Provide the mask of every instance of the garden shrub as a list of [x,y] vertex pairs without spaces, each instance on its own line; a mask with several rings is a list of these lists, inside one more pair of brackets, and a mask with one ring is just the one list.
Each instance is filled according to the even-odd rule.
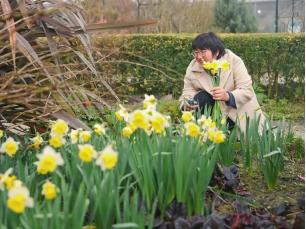
[[[191,43],[196,34],[170,35],[151,34],[149,35],[128,35],[97,37],[95,39],[95,43],[99,51],[109,54],[112,49],[111,55],[107,55],[104,61],[98,66],[103,74],[110,76],[107,81],[116,88],[120,93],[127,94],[172,94],[177,97],[181,94],[183,83],[183,78],[187,67],[192,59],[191,51]],[[220,34],[220,38],[224,41],[225,47],[230,49],[243,59],[251,76],[256,84],[261,85],[263,80],[268,85],[264,88],[269,98],[298,97],[304,94],[304,34]],[[283,81],[281,85],[277,83],[280,79]]]
[[162,113],[166,115],[169,115],[174,122],[179,120],[180,119],[182,114],[180,109],[179,108],[179,101],[177,100],[159,100],[157,106],[157,110]]

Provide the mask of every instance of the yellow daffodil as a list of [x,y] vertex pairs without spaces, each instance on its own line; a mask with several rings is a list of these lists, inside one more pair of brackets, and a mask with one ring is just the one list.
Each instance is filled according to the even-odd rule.
[[219,71],[225,71],[229,70],[230,66],[229,62],[225,60],[221,61],[222,60],[214,60],[211,62],[204,62],[203,67],[205,69],[210,71],[212,75],[216,75],[219,74]]
[[207,132],[208,134],[208,138],[211,142],[212,141],[214,140],[215,132],[216,131],[215,128],[210,128],[210,130],[209,128]]
[[150,126],[148,116],[144,111],[138,110],[136,110],[130,114],[129,120],[129,124],[135,127],[136,128],[140,128],[146,131],[148,130]]
[[86,144],[82,145],[78,145],[79,151],[79,157],[82,161],[87,162],[91,162],[95,157],[96,159],[97,154],[93,146],[89,144]]
[[59,148],[65,144],[66,142],[66,141],[63,135],[53,134],[51,132],[51,138],[50,136],[49,143],[50,145],[55,148]]
[[216,75],[218,72],[219,66],[218,61],[214,60],[211,62],[204,62],[203,64],[203,68],[209,71],[211,71],[209,72],[213,75]]
[[225,125],[226,123],[226,117],[222,117],[221,122],[220,121],[221,125]]
[[152,116],[150,120],[151,122],[151,127],[154,132],[158,134],[163,133],[166,127],[170,126],[169,125],[167,118],[165,117],[161,114],[157,112],[155,112]]
[[211,64],[211,69],[209,69],[217,72],[219,68],[219,66],[218,61],[214,60],[213,60]]
[[185,124],[186,132],[188,136],[195,137],[199,136],[201,132],[200,131],[200,127],[194,123],[193,122],[189,122]]
[[116,110],[115,115],[118,121],[123,121],[124,119],[124,117],[119,113],[121,112],[117,111]]
[[115,113],[116,118],[120,121],[127,120],[128,114],[127,110],[123,106],[119,104],[120,109],[117,111]]
[[13,172],[13,168],[9,168],[4,174],[0,174],[0,190],[4,191],[2,190],[4,190],[6,183],[5,185],[5,181],[9,178],[11,173]]
[[192,112],[188,111],[184,112],[186,111],[184,111],[181,117],[182,120],[186,123],[191,121],[195,119],[194,118]]
[[39,149],[40,145],[44,142],[43,141],[42,137],[38,134],[33,138],[31,139],[33,143],[33,147],[36,149]]
[[72,144],[74,144],[78,142],[80,129],[76,129],[78,130],[71,130],[70,135],[70,139]]
[[100,135],[105,135],[106,131],[105,126],[105,124],[95,124],[94,127],[94,131],[97,135],[102,136]]
[[226,60],[222,62],[221,65],[221,69],[224,71],[228,71],[230,67],[229,61],[228,63]]
[[212,68],[211,65],[211,63],[209,62],[204,62],[203,64],[203,68],[209,70]]
[[201,140],[202,142],[206,142],[208,138],[208,135],[206,131],[205,132],[201,132]]
[[91,137],[91,132],[89,131],[80,131],[79,134],[79,140],[81,143],[85,143],[89,141]]
[[225,135],[222,131],[218,130],[215,134],[214,142],[217,144],[224,142],[225,138]]
[[57,189],[56,185],[49,181],[48,181],[44,183],[42,187],[42,194],[45,198],[47,200],[51,200],[56,198],[58,191],[58,187]]
[[133,134],[134,130],[135,129],[131,126],[129,125],[125,127],[122,129],[122,136],[128,138]]
[[13,157],[16,153],[17,152],[19,147],[18,148],[19,142],[15,141],[12,137],[10,137],[3,143],[2,144],[0,150],[1,153],[6,153],[8,156]]
[[21,187],[16,186],[16,187],[11,188],[8,193],[8,196],[7,205],[10,210],[18,214],[20,214],[24,212],[26,207],[33,207],[33,199],[30,197],[28,189],[26,187],[20,186]]
[[213,128],[217,125],[216,124],[211,118],[212,117],[208,117],[208,118],[204,115],[203,114],[199,120],[198,118],[198,124],[203,128],[201,129],[208,130],[209,128]]
[[64,120],[60,119],[58,119],[58,120],[52,123],[51,126],[51,133],[59,135],[64,135],[68,133],[69,129],[68,125]]
[[7,189],[10,190],[13,186],[14,188],[14,183],[16,182],[17,178],[17,177],[13,175],[13,176],[6,177],[8,178],[4,180],[6,181],[4,181]]
[[59,166],[64,164],[64,162],[60,154],[55,151],[54,149],[49,146],[46,146],[41,154],[37,155],[39,161],[35,162],[35,163],[37,166],[37,172],[40,174],[46,174],[55,171],[58,165]]
[[4,134],[3,130],[0,130],[0,140],[2,138]]
[[208,136],[209,140],[217,144],[224,142],[225,138],[225,134],[222,131],[213,129],[209,129],[208,132]]
[[118,153],[115,151],[113,149],[111,145],[107,145],[104,150],[101,152],[96,161],[96,164],[101,167],[102,170],[110,170],[114,168],[114,166],[116,166],[118,159]]
[[151,95],[149,96],[145,94],[145,98],[143,102],[143,108],[146,109],[150,108],[151,106],[151,109],[156,110],[156,106],[157,102],[156,97],[155,99],[154,95]]
[[201,117],[197,119],[197,123],[200,125],[204,125],[202,124],[206,121],[207,117],[204,115],[201,116]]
[[148,106],[147,109],[143,110],[142,111],[145,116],[149,119],[151,118],[149,117],[151,117],[157,112],[155,107],[151,106]]
[[214,69],[212,69],[210,70],[212,75],[214,76],[218,74],[218,70]]

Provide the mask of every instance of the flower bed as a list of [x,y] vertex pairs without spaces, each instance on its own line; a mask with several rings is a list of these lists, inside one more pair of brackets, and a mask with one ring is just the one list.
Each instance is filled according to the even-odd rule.
[[[34,138],[1,136],[1,172],[0,185],[1,191],[0,206],[1,227],[14,228],[20,226],[26,228],[81,228],[85,225],[94,225],[98,228],[148,228],[157,227],[157,219],[162,220],[169,219],[169,214],[173,216],[173,210],[182,209],[186,218],[196,215],[203,216],[211,212],[207,210],[211,203],[206,196],[216,165],[232,165],[237,151],[241,152],[244,167],[249,171],[259,170],[266,181],[267,188],[273,189],[277,183],[278,174],[283,168],[284,149],[283,142],[283,131],[280,127],[274,132],[270,128],[264,129],[262,134],[258,133],[258,122],[250,122],[247,132],[238,134],[236,127],[232,132],[227,132],[226,123],[222,120],[215,122],[206,114],[194,114],[184,111],[180,124],[172,124],[170,118],[156,111],[156,99],[152,96],[146,96],[141,109],[130,111],[121,106],[119,110],[112,113],[110,125],[96,124],[92,131],[70,130],[66,122],[59,120],[51,123],[49,132],[36,135]],[[236,143],[239,135],[240,142]]]

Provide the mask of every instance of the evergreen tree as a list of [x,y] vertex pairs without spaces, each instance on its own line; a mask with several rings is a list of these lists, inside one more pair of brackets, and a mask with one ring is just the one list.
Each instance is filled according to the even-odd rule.
[[215,7],[214,11],[215,11],[214,17],[215,25],[219,28],[224,32],[238,33],[241,32],[256,32],[257,28],[256,19],[253,13],[246,4],[244,0],[216,0]]

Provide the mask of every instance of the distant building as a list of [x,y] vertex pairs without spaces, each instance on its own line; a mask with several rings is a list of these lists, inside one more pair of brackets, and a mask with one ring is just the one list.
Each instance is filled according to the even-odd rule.
[[[278,0],[278,32],[305,32],[305,0]],[[253,10],[257,20],[258,32],[275,32],[276,6],[276,0],[246,0],[246,4],[247,2]]]

